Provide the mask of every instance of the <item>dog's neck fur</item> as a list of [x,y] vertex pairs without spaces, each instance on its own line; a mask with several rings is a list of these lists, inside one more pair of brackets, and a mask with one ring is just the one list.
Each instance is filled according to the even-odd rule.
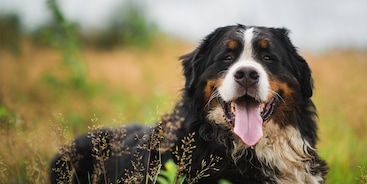
[[[294,127],[290,126],[282,128],[275,123],[271,121],[264,126],[264,136],[254,148],[258,159],[263,166],[277,172],[275,174],[276,178],[275,178],[278,183],[315,183],[313,184],[321,183],[323,180],[321,173],[317,174],[313,173],[313,165],[315,148],[311,147],[307,141],[301,137],[300,133]],[[264,174],[267,175],[267,170],[264,168]]]
[[[196,117],[195,121],[200,121],[197,123],[206,123],[213,127],[215,126],[219,126],[218,134],[233,135],[225,138],[231,139],[233,144],[227,155],[236,163],[245,157],[255,152],[256,156],[251,159],[257,159],[261,165],[264,175],[270,177],[278,183],[313,183],[311,184],[323,183],[324,180],[321,173],[314,173],[314,167],[320,167],[320,165],[314,165],[315,155],[316,151],[312,144],[303,138],[295,126],[279,126],[283,122],[275,122],[271,120],[265,123],[263,128],[264,136],[254,147],[250,147],[244,144],[234,134],[230,134],[231,129],[223,118],[223,113],[222,109],[218,107],[210,110],[208,114],[204,119]],[[294,122],[296,125],[301,122],[295,122],[293,121],[299,121],[291,115],[287,117],[286,122]],[[192,118],[193,117],[188,114],[193,107],[182,108],[183,109],[187,109],[180,115],[185,115]],[[228,147],[228,145],[222,145],[225,141],[214,138],[213,141],[220,145]],[[198,125],[195,127],[204,128],[208,126]],[[191,127],[189,131],[196,131],[200,132],[200,130],[196,130]],[[310,116],[310,121],[314,121],[314,118]],[[201,114],[195,111],[195,114],[199,115]],[[308,122],[312,124],[316,122]],[[249,164],[253,161],[249,160]]]

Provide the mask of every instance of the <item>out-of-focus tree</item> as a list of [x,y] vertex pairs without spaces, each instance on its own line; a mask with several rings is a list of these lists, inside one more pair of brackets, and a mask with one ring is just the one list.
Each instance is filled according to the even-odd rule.
[[11,14],[0,14],[0,49],[4,49],[9,50],[15,54],[19,54],[21,50],[20,51],[21,37],[22,33],[21,32],[21,24],[19,16],[16,14],[9,13]]
[[83,34],[83,41],[89,45],[94,47],[98,49],[110,49],[116,47],[131,47],[145,48],[150,46],[153,40],[154,36],[158,33],[158,29],[153,23],[149,21],[144,13],[144,8],[142,4],[139,4],[139,1],[130,0],[125,2],[120,6],[113,11],[111,15],[111,21],[107,24],[106,28],[92,32],[87,32]]

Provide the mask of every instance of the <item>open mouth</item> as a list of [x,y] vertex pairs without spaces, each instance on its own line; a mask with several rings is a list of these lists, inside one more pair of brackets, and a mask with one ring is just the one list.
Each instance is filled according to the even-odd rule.
[[220,103],[224,113],[224,118],[227,122],[233,126],[235,132],[241,139],[244,143],[250,146],[255,145],[259,141],[262,136],[262,127],[263,123],[267,121],[271,116],[278,101],[278,97],[276,95],[267,102],[263,102],[259,101],[249,95],[245,95],[230,102],[226,102],[220,97],[217,98],[218,102]]

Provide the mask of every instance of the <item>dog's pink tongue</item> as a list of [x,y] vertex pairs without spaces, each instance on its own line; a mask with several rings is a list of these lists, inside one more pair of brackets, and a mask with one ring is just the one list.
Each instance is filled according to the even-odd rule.
[[253,146],[259,141],[263,134],[262,129],[262,125],[263,121],[260,114],[260,106],[259,104],[247,103],[238,103],[240,104],[235,103],[235,116],[234,131],[242,140],[246,145]]

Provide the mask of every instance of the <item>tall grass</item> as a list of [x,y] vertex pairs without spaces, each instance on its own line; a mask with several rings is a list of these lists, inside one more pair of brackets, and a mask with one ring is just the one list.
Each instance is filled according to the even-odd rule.
[[[172,107],[182,85],[182,78],[180,72],[179,64],[174,56],[190,51],[190,46],[166,40],[163,45],[161,38],[156,50],[146,52],[134,51],[127,49],[116,50],[106,53],[83,51],[87,67],[95,73],[85,76],[95,88],[91,95],[85,96],[71,88],[62,89],[45,87],[42,81],[42,70],[57,71],[57,62],[44,64],[41,58],[62,58],[58,53],[51,50],[34,50],[25,53],[20,59],[10,55],[0,55],[0,60],[4,61],[5,70],[0,112],[1,125],[0,123],[0,180],[5,183],[47,183],[48,162],[58,149],[59,145],[67,143],[77,135],[88,131],[88,127],[97,123],[106,127],[119,125],[136,120],[140,122],[154,122],[162,114],[169,111]],[[365,156],[367,140],[364,131],[367,123],[364,112],[367,107],[367,103],[362,97],[367,91],[367,87],[363,80],[367,77],[363,71],[366,67],[367,53],[343,51],[320,55],[307,55],[306,58],[312,67],[315,81],[315,94],[313,98],[319,111],[320,140],[317,147],[322,157],[326,159],[330,167],[330,172],[327,177],[327,183],[366,183],[366,173],[367,160]],[[109,66],[119,68],[115,73]],[[21,68],[27,68],[23,73],[19,75]],[[18,83],[21,79],[25,83]],[[128,81],[126,76],[131,76]],[[349,82],[344,82],[347,77]],[[56,60],[61,64],[62,60]]]
[[[63,17],[54,0],[49,0],[49,5],[60,31],[55,33],[62,35],[57,48],[40,48],[22,39],[20,47],[24,54],[15,56],[5,50],[0,50],[1,73],[0,88],[0,183],[48,183],[48,163],[60,146],[69,142],[77,135],[87,131],[93,125],[115,126],[130,122],[155,122],[160,115],[172,108],[183,84],[180,65],[176,58],[180,55],[189,52],[194,46],[165,37],[160,37],[152,42],[153,47],[143,50],[127,48],[120,48],[102,52],[82,48],[75,34],[76,25],[71,23]],[[306,60],[310,62],[315,81],[315,94],[313,98],[319,111],[320,140],[318,149],[322,157],[326,159],[330,167],[327,183],[367,183],[367,137],[365,133],[367,126],[366,110],[367,106],[365,95],[367,91],[366,75],[367,61],[367,53],[360,51],[340,51],[336,50],[319,55],[306,54]],[[168,177],[178,173],[181,164],[168,166],[166,172],[161,172],[161,176],[170,182],[174,180],[180,182],[180,176],[173,179]]]
[[367,56],[365,52],[351,51],[325,53],[321,56],[314,55],[307,58],[310,63],[313,70],[315,81],[315,94],[313,98],[317,107],[319,112],[320,142],[318,146],[321,156],[326,159],[330,167],[330,171],[328,175],[328,183],[367,183],[363,178],[365,173],[358,168],[367,166],[367,157],[363,156],[366,152],[367,137],[364,132],[367,127],[367,119],[365,115],[365,109],[367,109],[367,102],[364,97],[367,91],[367,85],[364,80],[367,76],[364,71],[367,66]]

